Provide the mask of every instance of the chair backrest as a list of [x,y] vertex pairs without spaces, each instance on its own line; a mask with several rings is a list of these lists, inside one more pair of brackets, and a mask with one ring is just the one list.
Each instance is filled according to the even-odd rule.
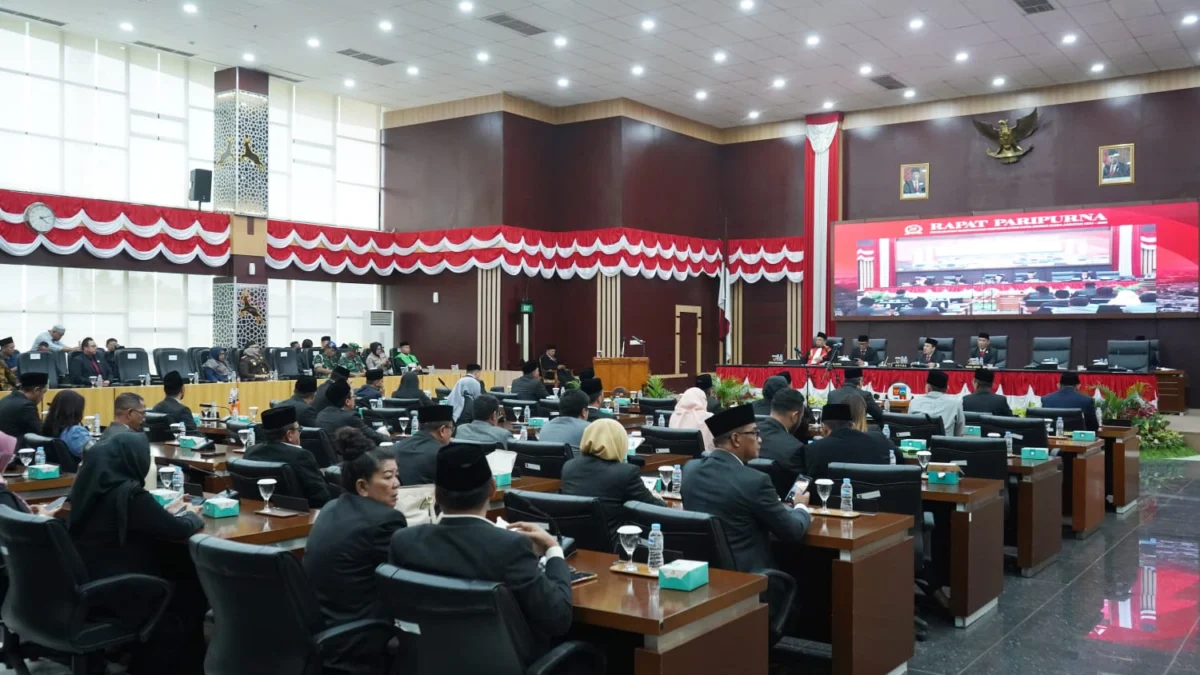
[[227,468],[234,488],[243,499],[260,500],[261,496],[257,484],[259,479],[273,478],[277,480],[274,493],[286,496],[304,498],[305,496],[291,466],[283,462],[270,462],[250,460],[239,458],[228,459]]
[[1159,340],[1157,339],[1147,340],[1150,346],[1151,362],[1151,369],[1155,369],[1161,366],[1159,347]]
[[267,356],[271,367],[277,372],[279,377],[284,378],[294,378],[299,376],[301,367],[299,355],[299,351],[291,348],[269,348],[267,351]]
[[637,448],[638,454],[678,454],[699,457],[705,450],[702,436],[699,429],[682,429],[654,426],[642,426],[641,430],[643,441]]
[[266,436],[264,427],[259,423],[242,422],[230,420],[225,423],[230,436],[228,440],[228,444],[240,444],[240,431],[253,427],[255,440],[256,443],[262,443],[266,441]]
[[1056,359],[1059,365],[1070,366],[1072,337],[1035,337],[1032,341],[1032,356],[1031,363],[1038,364],[1047,359]]
[[152,351],[156,375],[161,378],[170,372],[177,372],[186,382],[192,373],[197,371],[191,368],[189,356],[183,349],[173,348],[157,348]]
[[557,399],[552,399],[546,398],[538,401],[537,410],[534,414],[541,417],[551,417],[552,413],[556,414],[560,412],[560,401]]
[[449,396],[451,392],[451,389],[446,387],[435,387],[435,398],[440,401],[443,400]]
[[642,397],[637,401],[642,415],[657,415],[658,411],[663,411],[668,414],[673,412],[677,402],[674,398],[656,398]]
[[50,354],[39,352],[21,352],[18,357],[18,370],[23,373],[44,373],[49,377],[48,386],[54,388],[58,386],[58,376],[59,370]]
[[187,350],[190,368],[197,373],[201,372],[203,363],[208,360],[211,347],[192,347]]
[[493,394],[498,393],[506,393],[508,389],[504,386],[500,385],[498,386],[494,386],[489,389],[489,393]]
[[[458,579],[403,569],[384,563],[375,570],[380,593],[388,616],[406,625],[420,628],[406,632],[401,645],[402,657],[411,661],[402,672],[423,675],[439,673],[487,673],[491,675],[525,675],[527,666],[537,657],[537,641],[509,588],[498,582]],[[470,635],[470,649],[461,649],[463,635]]]
[[[934,337],[938,344],[935,350],[935,356],[937,361],[954,360],[954,356],[955,338],[949,337]],[[927,338],[924,336],[920,336],[918,342],[917,351],[923,349],[924,343]]]
[[875,349],[881,362],[887,359],[888,339],[886,338],[876,338],[868,340],[868,345],[870,348]]
[[147,411],[144,415],[142,427],[141,431],[146,434],[148,440],[153,443],[160,443],[170,441],[174,439],[174,435],[170,427],[173,422],[166,413]]
[[985,419],[981,426],[981,432],[984,438],[989,433],[998,433],[1002,439],[1006,431],[1012,431],[1012,448],[1015,453],[1025,447],[1031,447],[1044,448],[1048,447],[1048,439],[1044,421],[1040,418],[1005,417],[992,415]]
[[35,449],[39,447],[43,448],[48,462],[59,465],[61,473],[75,473],[78,468],[79,460],[71,454],[67,445],[64,441],[58,438],[43,436],[39,434],[28,433],[23,436],[23,447]]
[[412,398],[395,398],[385,397],[381,399],[383,408],[403,409],[410,413],[413,410],[420,407],[421,403],[420,399]]
[[991,416],[989,413],[985,413],[966,411],[964,413],[966,425],[978,426],[982,425],[987,418]]
[[508,444],[508,450],[518,453],[513,468],[514,476],[531,477],[541,477],[561,479],[563,465],[575,456],[570,444],[538,441],[513,441]]
[[149,357],[143,348],[121,348],[116,351],[115,360],[117,371],[117,380],[124,382],[137,382],[142,376],[150,374]]
[[653,524],[658,522],[664,535],[664,558],[667,563],[677,559],[706,561],[715,569],[736,570],[736,564],[720,521],[712,514],[679,510],[668,507],[631,501],[624,503],[626,520],[640,526],[647,535]]
[[898,442],[907,439],[923,439],[928,440],[934,436],[944,434],[944,425],[941,417],[935,417],[925,413],[907,414],[903,413],[883,412],[881,422],[888,425],[891,437]]
[[69,373],[69,358],[71,358],[78,352],[73,352],[69,353],[65,351],[60,351],[56,352],[51,352],[53,362],[55,363],[57,371],[63,376],[64,380]]
[[83,627],[87,609],[84,605],[80,587],[89,581],[87,573],[62,520],[22,513],[5,506],[0,506],[0,543],[6,563],[9,586],[0,614],[7,629],[18,634],[26,641],[62,651],[74,651],[73,639]]
[[835,488],[841,484],[843,478],[850,478],[857,508],[862,510],[912,515],[919,530],[923,522],[921,467],[914,465],[877,465],[834,462],[828,466],[829,476],[835,483]]
[[1046,420],[1055,421],[1059,418],[1063,418],[1065,432],[1088,430],[1082,409],[1072,408],[1055,408],[1035,407],[1026,409],[1026,418],[1040,418]]
[[1148,372],[1151,366],[1151,347],[1148,341],[1142,340],[1108,340],[1107,345],[1107,359],[1110,367],[1118,367],[1137,372]]
[[[996,368],[1003,368],[1007,366],[1008,343],[1008,335],[993,335],[989,337],[990,343],[989,348],[995,351],[997,357]],[[978,335],[972,335],[970,339],[968,353],[977,346]]]
[[[197,533],[189,539],[188,548],[205,595],[213,611],[212,639],[203,664],[207,673],[237,673],[241,675],[307,675],[321,672],[321,660],[312,637],[325,626],[311,586],[298,557],[285,548],[245,544]],[[267,612],[271,619],[265,622],[263,612]]]
[[553,518],[562,536],[574,538],[579,549],[607,552],[613,551],[613,541],[609,531],[603,507],[599,498],[535,492],[520,490],[507,490],[504,496],[504,502],[507,513],[505,518],[510,522],[542,522],[547,515]]
[[785,469],[775,460],[760,457],[749,461],[746,466],[767,474],[771,479],[773,486],[781,500],[785,498],[794,484],[796,476],[792,472]]
[[936,436],[929,443],[929,448],[932,454],[931,460],[935,462],[958,463],[962,465],[963,476],[999,480],[1008,480],[1008,461],[1006,445],[1003,439],[980,437],[958,437]]
[[312,454],[319,468],[324,468],[338,463],[337,454],[330,439],[324,429],[311,427],[302,427],[300,437],[301,446]]
[[382,421],[384,426],[393,431],[398,432],[403,428],[404,432],[412,431],[407,426],[410,422],[401,425],[400,421],[402,418],[411,420],[411,410],[404,408],[370,408],[366,405],[362,405],[363,411],[362,417],[366,425],[373,428],[377,427],[375,421]]

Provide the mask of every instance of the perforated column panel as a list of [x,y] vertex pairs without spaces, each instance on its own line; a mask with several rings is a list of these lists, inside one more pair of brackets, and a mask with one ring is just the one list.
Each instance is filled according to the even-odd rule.
[[794,358],[793,348],[799,347],[802,351],[806,349],[806,338],[801,333],[802,287],[804,283],[787,281],[787,318],[787,344],[784,349],[785,358]]
[[497,267],[490,270],[477,269],[477,359],[485,370],[500,370],[500,365],[502,309],[501,304],[501,269]]
[[604,358],[620,357],[621,345],[621,275],[609,276],[600,274],[596,277],[598,286],[597,301],[597,348]]

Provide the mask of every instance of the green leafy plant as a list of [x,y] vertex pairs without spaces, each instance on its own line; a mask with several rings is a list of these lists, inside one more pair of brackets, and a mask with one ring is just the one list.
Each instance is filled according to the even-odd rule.
[[645,397],[652,398],[672,398],[673,394],[665,385],[663,378],[661,376],[651,375],[644,386],[642,392]]
[[572,379],[568,381],[562,386],[566,389],[576,389],[580,388],[581,384],[580,380],[576,379]]
[[827,396],[815,395],[816,394],[807,396],[807,405],[811,408],[823,408],[827,402]]
[[715,378],[712,394],[720,403],[721,407],[730,407],[741,403],[751,397],[751,387],[736,378],[731,377],[722,379]]
[[1156,412],[1152,416],[1136,418],[1134,424],[1138,431],[1141,452],[1146,459],[1158,458],[1188,456],[1196,454],[1186,443],[1182,434],[1169,428],[1170,424],[1168,418]]
[[1101,400],[1098,406],[1103,419],[1120,420],[1132,420],[1150,417],[1157,414],[1156,409],[1149,405],[1142,397],[1146,385],[1140,381],[1131,385],[1123,395],[1119,394],[1103,385],[1097,385],[1093,391],[1100,393]]

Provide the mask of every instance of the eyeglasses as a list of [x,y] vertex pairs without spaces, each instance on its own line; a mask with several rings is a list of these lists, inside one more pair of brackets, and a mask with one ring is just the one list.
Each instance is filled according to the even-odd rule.
[[734,435],[740,435],[753,436],[757,439],[761,439],[761,432],[757,429],[751,431],[737,432],[733,432]]

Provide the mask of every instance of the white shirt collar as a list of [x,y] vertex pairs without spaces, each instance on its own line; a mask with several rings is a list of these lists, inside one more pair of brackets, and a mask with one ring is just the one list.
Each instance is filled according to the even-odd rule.
[[443,513],[441,515],[441,519],[466,518],[473,518],[481,520],[489,524],[495,526],[494,522],[480,516],[472,514],[451,514]]

